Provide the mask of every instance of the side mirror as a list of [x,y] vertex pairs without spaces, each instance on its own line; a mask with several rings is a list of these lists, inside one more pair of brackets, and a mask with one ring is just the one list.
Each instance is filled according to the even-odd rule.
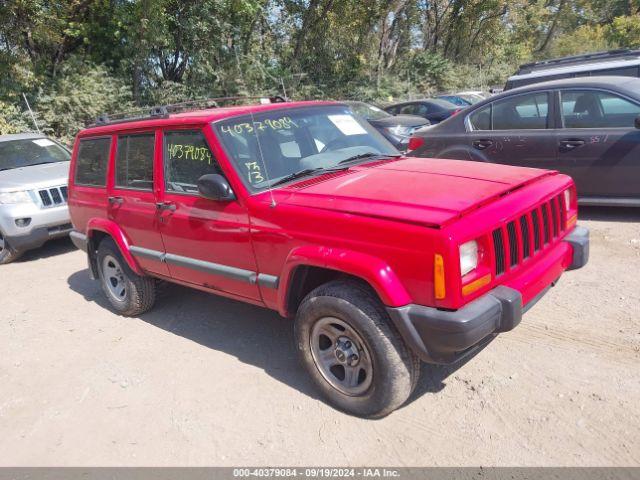
[[635,118],[634,124],[636,129],[640,129],[640,116],[639,116]]
[[205,198],[216,201],[232,201],[236,198],[227,180],[222,175],[216,174],[206,174],[199,178],[197,184],[199,194]]

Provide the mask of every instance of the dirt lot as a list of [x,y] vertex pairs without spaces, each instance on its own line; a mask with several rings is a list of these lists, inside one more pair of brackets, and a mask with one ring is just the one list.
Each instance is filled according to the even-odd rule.
[[291,323],[266,310],[170,285],[154,310],[139,319],[122,318],[110,313],[97,284],[89,280],[84,257],[65,240],[55,242],[0,271],[0,465],[394,465],[640,465],[640,211],[591,209],[583,211],[582,224],[591,227],[591,262],[585,269],[565,274],[558,285],[530,312],[515,331],[502,335],[466,363],[449,368],[425,366],[417,392],[406,406],[381,421],[366,421],[338,413],[317,398],[310,383],[295,360]]

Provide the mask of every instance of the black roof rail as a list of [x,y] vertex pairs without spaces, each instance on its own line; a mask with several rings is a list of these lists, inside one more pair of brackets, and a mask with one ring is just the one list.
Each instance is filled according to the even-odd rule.
[[96,120],[92,123],[87,124],[87,127],[103,126],[145,120],[163,118],[168,118],[170,114],[196,110],[206,110],[216,108],[220,108],[220,103],[226,103],[253,100],[259,100],[264,103],[280,103],[290,101],[285,97],[277,95],[274,96],[235,96],[211,98],[185,101],[178,103],[159,106],[155,106],[145,112],[143,108],[131,111],[122,112],[114,114],[109,114],[105,113],[98,116]]
[[618,58],[630,56],[640,56],[640,50],[628,49],[617,49],[613,50],[562,57],[554,59],[532,62],[520,65],[517,74],[529,73],[539,68],[541,69],[565,65],[585,63],[601,60],[612,60]]

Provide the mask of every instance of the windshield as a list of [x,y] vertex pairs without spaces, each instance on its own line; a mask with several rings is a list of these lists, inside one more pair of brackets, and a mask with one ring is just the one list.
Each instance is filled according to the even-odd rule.
[[248,115],[214,123],[213,127],[245,184],[254,193],[283,182],[285,178],[304,171],[309,174],[335,168],[346,168],[350,162],[369,161],[374,157],[386,157],[399,155],[398,151],[368,123],[352,113],[349,107],[343,105],[283,109],[253,115]]
[[376,120],[384,118],[390,117],[391,115],[383,110],[373,105],[362,102],[346,102],[352,108],[353,112],[368,120]]
[[58,144],[51,140],[44,138],[32,138],[30,139],[13,140],[0,142],[0,171],[41,164],[46,163],[52,163],[70,161],[70,155],[68,151]]

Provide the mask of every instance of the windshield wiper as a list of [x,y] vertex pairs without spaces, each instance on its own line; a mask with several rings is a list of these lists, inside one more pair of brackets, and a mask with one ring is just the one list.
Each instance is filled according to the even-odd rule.
[[399,154],[382,154],[370,152],[354,155],[338,162],[338,165],[349,163],[359,160],[363,159],[376,158],[396,158],[400,156]]
[[385,155],[371,152],[355,155],[341,161],[332,167],[321,167],[309,168],[298,171],[281,178],[269,186],[269,188],[274,187],[305,176],[308,176],[321,171],[326,172],[333,172],[350,168],[348,167],[337,167],[340,165],[353,162],[361,159],[378,157],[389,158],[395,158],[402,155],[396,154]]
[[314,168],[309,168],[301,170],[285,176],[281,178],[272,184],[271,183],[270,187],[274,187],[281,184],[306,176],[326,169],[322,167],[316,167]]

